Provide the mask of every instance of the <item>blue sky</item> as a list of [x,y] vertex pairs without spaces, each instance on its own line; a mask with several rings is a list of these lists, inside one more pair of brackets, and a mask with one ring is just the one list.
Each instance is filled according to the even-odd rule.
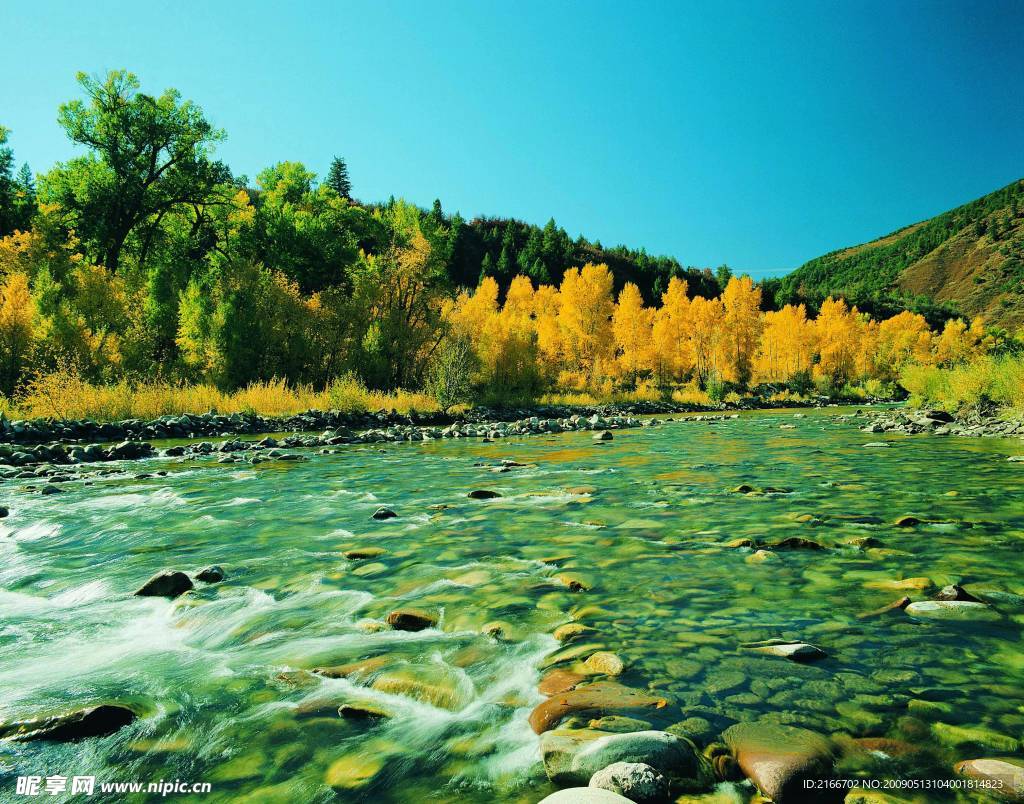
[[5,0],[0,6],[0,122],[11,129],[16,158],[39,171],[75,153],[55,123],[57,105],[76,94],[75,71],[133,70],[152,93],[174,85],[229,134],[217,153],[237,172],[251,176],[275,160],[299,160],[322,174],[335,153],[347,157],[357,197],[373,201],[393,194],[427,206],[438,196],[448,212],[513,216],[541,224],[552,216],[571,233],[673,255],[689,266],[727,264],[758,276],[784,272],[821,253],[869,239],[957,205],[1024,176],[1024,6],[1019,2],[683,2],[361,2],[81,2]]

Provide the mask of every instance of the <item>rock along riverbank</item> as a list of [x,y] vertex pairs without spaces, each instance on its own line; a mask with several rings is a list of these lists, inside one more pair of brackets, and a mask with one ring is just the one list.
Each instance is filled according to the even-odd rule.
[[913,410],[891,409],[879,411],[859,411],[857,415],[867,420],[861,428],[864,432],[873,433],[893,432],[911,434],[929,433],[940,436],[1001,437],[1024,436],[1024,419],[1003,419],[994,414],[974,413],[958,417],[941,410]]

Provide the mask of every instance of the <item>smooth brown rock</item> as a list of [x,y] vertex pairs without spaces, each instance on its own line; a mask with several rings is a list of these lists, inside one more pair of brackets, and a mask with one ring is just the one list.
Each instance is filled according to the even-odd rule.
[[586,680],[587,676],[563,669],[557,668],[547,673],[541,680],[537,689],[543,694],[549,696],[567,692]]
[[909,597],[904,596],[888,604],[877,609],[862,613],[858,615],[859,620],[881,615],[886,613],[905,609],[912,601]]
[[534,731],[540,734],[552,728],[569,715],[583,713],[590,715],[602,715],[664,708],[669,703],[666,698],[657,696],[610,681],[599,681],[552,697],[536,707],[530,715],[529,722]]
[[424,612],[408,609],[410,610],[396,610],[388,614],[386,621],[393,629],[402,631],[417,632],[436,625],[437,618]]
[[[808,792],[804,786],[805,781],[832,777],[834,762],[833,746],[828,739],[817,733],[797,727],[767,722],[736,723],[724,732],[723,738],[734,754],[741,769],[766,797],[779,804],[808,799]],[[815,796],[821,794],[828,795],[829,791],[815,791]],[[843,797],[841,792],[835,791],[837,799]]]

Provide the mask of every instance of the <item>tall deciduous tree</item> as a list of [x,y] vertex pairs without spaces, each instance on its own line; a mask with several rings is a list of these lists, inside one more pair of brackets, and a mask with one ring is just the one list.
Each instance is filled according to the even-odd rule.
[[224,165],[211,159],[212,148],[224,135],[207,121],[200,108],[171,88],[157,97],[140,92],[140,83],[133,73],[113,70],[102,81],[79,72],[78,80],[87,98],[62,104],[57,120],[72,140],[88,148],[89,154],[59,165],[43,178],[41,193],[45,201],[58,203],[68,215],[70,225],[81,239],[92,261],[115,273],[119,269],[128,239],[137,235],[140,262],[146,258],[146,244],[167,214],[205,204],[231,175]]

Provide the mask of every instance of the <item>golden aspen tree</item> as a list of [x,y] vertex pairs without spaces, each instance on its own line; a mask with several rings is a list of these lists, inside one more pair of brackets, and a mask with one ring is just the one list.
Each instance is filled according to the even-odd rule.
[[835,388],[841,388],[856,372],[856,362],[858,346],[858,315],[855,308],[851,312],[843,299],[828,297],[823,303],[814,324],[814,330],[818,359],[815,369],[816,375],[827,380]]
[[558,315],[561,305],[559,290],[550,285],[540,285],[533,294],[533,321],[538,340],[539,357],[542,373],[549,382],[554,382],[558,376],[563,364],[563,352],[561,330],[558,321]]
[[807,318],[805,305],[788,305],[776,312],[766,312],[755,365],[756,375],[759,380],[770,382],[786,382],[799,373],[811,370],[814,338],[812,325]]
[[705,388],[710,380],[717,378],[720,374],[717,363],[717,359],[720,349],[725,312],[723,303],[717,298],[709,300],[699,296],[692,299],[690,306],[690,318],[689,341],[694,360],[694,366],[698,383],[701,388]]
[[932,350],[932,336],[926,321],[921,315],[904,311],[878,324],[877,332],[877,345],[874,352],[874,375],[888,381],[896,379],[905,365],[912,361],[923,363],[930,362]]
[[662,295],[660,308],[655,312],[652,330],[653,356],[652,361],[655,369],[662,383],[668,379],[679,379],[693,367],[693,355],[689,337],[690,319],[690,300],[687,294],[688,284],[685,280],[673,276],[667,289]]
[[650,368],[652,353],[652,331],[654,311],[644,306],[643,299],[638,287],[633,283],[626,283],[619,295],[613,314],[612,326],[620,371],[631,384],[635,384],[638,374]]
[[19,270],[7,275],[0,287],[0,393],[8,395],[13,393],[26,367],[33,345],[33,322],[35,307],[30,291],[27,275]]
[[569,368],[593,381],[600,377],[612,355],[613,343],[611,320],[613,311],[612,289],[613,279],[607,265],[587,263],[581,270],[573,268],[566,271],[559,292],[560,302],[558,316],[564,350]]
[[724,329],[720,344],[723,354],[722,368],[725,379],[745,386],[749,381],[752,371],[752,363],[756,353],[763,324],[760,308],[761,300],[761,289],[755,286],[749,275],[730,279],[721,297],[725,310]]
[[534,288],[530,278],[523,275],[517,275],[511,282],[507,292],[502,312],[506,319],[521,322],[532,318],[534,309]]

